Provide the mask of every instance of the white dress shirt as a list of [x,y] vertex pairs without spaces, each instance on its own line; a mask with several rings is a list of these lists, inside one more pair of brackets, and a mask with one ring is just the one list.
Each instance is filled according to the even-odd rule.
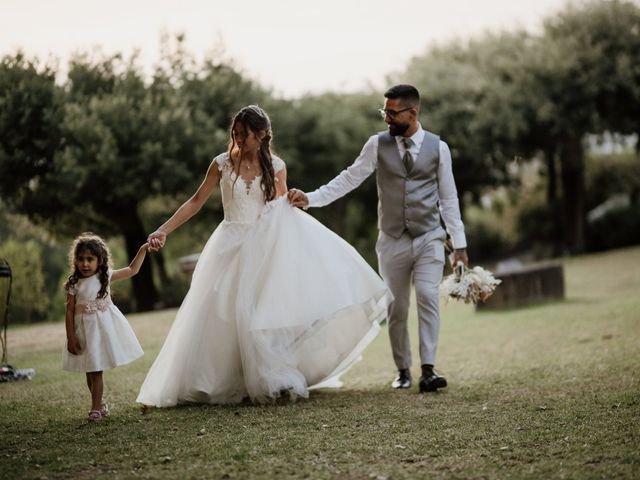
[[[377,169],[378,147],[378,134],[369,137],[360,154],[351,166],[344,170],[327,184],[308,194],[309,207],[320,207],[329,204],[345,195],[357,187]],[[438,188],[439,200],[439,208],[448,233],[451,237],[454,248],[466,248],[467,244],[460,212],[457,191],[452,170],[451,154],[448,145],[441,140],[439,144]],[[409,150],[414,161],[418,157],[424,137],[424,131],[420,125],[418,130],[410,137],[413,143]],[[395,136],[401,159],[404,155],[405,149],[401,136]]]

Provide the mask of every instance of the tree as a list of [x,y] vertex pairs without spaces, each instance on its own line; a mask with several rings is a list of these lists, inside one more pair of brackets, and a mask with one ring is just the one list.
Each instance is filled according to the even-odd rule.
[[593,1],[577,7],[570,5],[563,11],[547,19],[542,36],[519,32],[491,35],[463,44],[459,42],[435,48],[413,60],[402,78],[418,85],[423,94],[423,108],[428,126],[440,133],[451,145],[457,183],[461,193],[470,192],[476,200],[483,189],[510,181],[506,166],[515,157],[529,158],[543,154],[547,166],[549,215],[560,209],[562,251],[581,252],[585,245],[584,138],[586,134],[610,131],[621,133],[638,133],[640,126],[640,9],[631,2],[611,1]]
[[545,116],[551,122],[549,134],[557,147],[561,167],[562,207],[565,249],[570,252],[582,252],[585,247],[585,186],[584,136],[588,133],[601,133],[608,130],[623,133],[638,133],[640,128],[640,10],[633,2],[613,1],[593,1],[577,7],[570,5],[563,11],[546,21],[543,36],[540,41],[535,78],[548,95],[544,106]]
[[63,92],[55,83],[55,70],[50,65],[40,66],[37,61],[27,59],[21,52],[11,56],[4,56],[0,62],[0,194],[10,206],[28,205],[31,200],[31,185],[52,168],[55,153],[60,146],[62,135],[60,129],[63,117]]
[[424,54],[413,59],[404,73],[395,78],[396,83],[406,82],[415,84],[421,93],[422,112],[421,119],[424,127],[438,134],[451,148],[454,173],[460,197],[466,194],[477,200],[485,190],[509,181],[506,168],[515,151],[511,139],[521,120],[516,111],[506,108],[503,100],[508,91],[504,86],[509,83],[508,73],[511,58],[518,56],[525,39],[517,35],[489,36],[466,44],[456,42],[431,49]]
[[[68,80],[63,90],[54,85],[54,71],[38,72],[31,62],[4,60],[1,79],[6,85],[4,97],[19,106],[4,115],[9,118],[0,124],[3,140],[18,132],[25,112],[20,109],[21,95],[28,100],[40,90],[45,90],[48,110],[41,106],[38,119],[43,126],[36,131],[30,130],[21,144],[17,140],[3,144],[4,153],[0,160],[0,167],[9,171],[25,157],[30,160],[38,154],[46,160],[25,162],[24,174],[3,176],[2,191],[11,197],[12,206],[60,233],[75,234],[82,230],[92,230],[104,235],[122,234],[130,259],[146,239],[148,230],[140,216],[140,205],[149,198],[190,193],[200,181],[213,155],[225,147],[229,119],[244,99],[239,95],[253,89],[252,84],[232,68],[209,59],[201,70],[182,60],[180,52],[157,70],[151,82],[147,82],[134,57],[127,60],[118,55],[95,59],[85,55],[74,58],[70,64]],[[140,310],[153,308],[158,296],[153,283],[150,262],[145,262],[139,274],[133,278],[134,295]],[[24,119],[23,126],[34,125],[33,119]],[[19,79],[25,76],[33,80],[29,85]],[[205,92],[212,101],[208,103],[201,98]]]

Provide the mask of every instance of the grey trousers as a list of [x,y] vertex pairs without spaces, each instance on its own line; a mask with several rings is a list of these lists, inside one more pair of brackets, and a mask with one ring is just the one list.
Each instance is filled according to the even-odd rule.
[[445,258],[444,249],[445,231],[440,227],[419,237],[413,238],[405,231],[401,237],[396,239],[380,231],[376,245],[380,274],[396,298],[390,307],[388,328],[393,356],[397,369],[403,369],[412,367],[412,360],[407,321],[410,299],[411,278],[414,277],[419,325],[419,349],[421,364],[435,364],[440,324],[439,305],[439,286],[442,279]]

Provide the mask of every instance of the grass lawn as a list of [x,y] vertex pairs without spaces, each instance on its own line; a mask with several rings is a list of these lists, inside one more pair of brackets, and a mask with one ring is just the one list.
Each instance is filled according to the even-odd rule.
[[[451,304],[442,307],[442,327],[437,368],[449,379],[449,387],[443,393],[420,395],[415,388],[410,391],[394,391],[388,386],[394,374],[386,329],[344,379],[343,389],[315,391],[308,400],[264,406],[188,406],[140,413],[134,401],[139,387],[172,322],[175,310],[129,316],[146,354],[141,360],[105,373],[106,395],[111,404],[112,418],[92,425],[84,421],[90,402],[83,375],[61,371],[61,353],[64,337],[64,323],[9,328],[8,339],[10,362],[18,368],[34,367],[38,373],[32,381],[0,384],[0,478],[352,478],[356,479],[459,478],[640,478],[640,247],[565,260],[567,300],[503,312],[476,312],[469,305]],[[413,311],[412,338],[416,344],[417,328]],[[419,374],[419,367],[412,370],[415,379]]]

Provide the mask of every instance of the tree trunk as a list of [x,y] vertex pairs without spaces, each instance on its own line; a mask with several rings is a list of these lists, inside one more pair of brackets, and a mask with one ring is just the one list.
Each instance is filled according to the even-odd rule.
[[583,252],[585,247],[585,177],[584,152],[581,137],[570,137],[561,143],[560,150],[562,193],[562,220],[564,243],[565,250],[569,253],[574,254]]
[[555,148],[552,146],[547,146],[544,150],[545,161],[547,170],[548,181],[547,188],[547,201],[549,205],[554,206],[557,204],[558,193],[557,190],[557,175],[555,157]]
[[169,283],[169,278],[166,269],[164,258],[162,251],[158,251],[153,253],[152,258],[155,264],[158,268],[158,272],[161,282],[165,283]]
[[[144,228],[141,220],[138,215],[136,205],[118,208],[114,208],[107,212],[102,212],[106,217],[111,219],[118,227],[125,239],[126,250],[130,261],[134,258],[140,246],[146,242],[147,235]],[[158,300],[158,294],[153,282],[151,259],[146,258],[142,265],[138,274],[132,277],[133,294],[135,301],[135,311],[141,311],[153,310]]]
[[557,227],[562,224],[560,216],[560,212],[558,198],[558,177],[556,165],[556,149],[555,145],[547,145],[544,149],[544,154],[547,173],[547,203],[552,219],[552,235],[551,240],[553,244],[553,256],[557,255],[561,253],[563,245],[563,239]]

